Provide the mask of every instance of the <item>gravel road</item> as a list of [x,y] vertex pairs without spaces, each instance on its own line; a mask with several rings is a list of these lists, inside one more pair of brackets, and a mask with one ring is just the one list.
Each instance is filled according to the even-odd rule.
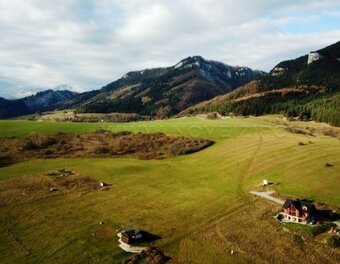
[[251,194],[258,196],[273,202],[282,206],[283,205],[285,201],[281,199],[273,197],[274,196],[270,196],[274,193],[276,192],[272,191],[261,192],[255,191],[250,191]]

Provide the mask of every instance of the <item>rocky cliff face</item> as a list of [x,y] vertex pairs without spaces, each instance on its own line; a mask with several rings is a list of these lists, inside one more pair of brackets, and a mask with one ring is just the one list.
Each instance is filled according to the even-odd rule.
[[317,52],[310,52],[308,56],[307,64],[309,65],[310,64],[319,60],[323,58],[323,56]]

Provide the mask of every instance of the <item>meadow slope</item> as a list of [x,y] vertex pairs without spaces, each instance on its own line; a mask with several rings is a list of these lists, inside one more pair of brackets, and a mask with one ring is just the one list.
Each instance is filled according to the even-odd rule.
[[[336,263],[340,258],[340,250],[328,248],[320,237],[316,238],[301,235],[304,243],[297,245],[292,232],[285,232],[280,224],[274,221],[272,217],[280,208],[249,195],[248,191],[258,187],[264,178],[279,183],[273,187],[281,196],[306,197],[336,207],[340,206],[339,186],[340,144],[339,139],[323,136],[314,137],[289,133],[283,127],[259,118],[215,120],[207,120],[200,118],[182,118],[169,120],[127,123],[80,123],[13,121],[0,121],[0,136],[24,136],[33,131],[45,134],[53,134],[57,132],[74,133],[107,129],[112,131],[153,132],[163,132],[167,134],[213,139],[217,144],[197,153],[160,160],[141,160],[129,158],[62,159],[33,160],[0,168],[0,190],[8,188],[16,182],[26,183],[43,181],[44,173],[66,167],[91,178],[112,184],[107,191],[95,191],[81,194],[75,190],[22,203],[16,202],[0,208],[0,258],[3,263],[119,263],[130,254],[122,252],[117,243],[115,230],[121,226],[134,226],[162,236],[153,244],[172,257],[171,263],[295,263],[297,258],[304,258],[312,263]],[[236,250],[235,256],[229,253],[231,249]],[[325,163],[331,163],[334,167],[325,167]]]

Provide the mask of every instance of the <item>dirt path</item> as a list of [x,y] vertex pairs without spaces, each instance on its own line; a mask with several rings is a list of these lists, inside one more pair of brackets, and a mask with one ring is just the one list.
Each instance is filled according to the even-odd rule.
[[283,205],[285,201],[281,199],[273,197],[272,195],[271,197],[271,195],[276,192],[274,191],[261,192],[255,191],[250,191],[251,194],[258,196],[273,202],[282,206]]
[[25,246],[24,246],[22,242],[14,233],[14,232],[7,228],[6,231],[8,235],[9,238],[13,241],[13,245],[23,254],[26,256],[30,253],[29,252]]

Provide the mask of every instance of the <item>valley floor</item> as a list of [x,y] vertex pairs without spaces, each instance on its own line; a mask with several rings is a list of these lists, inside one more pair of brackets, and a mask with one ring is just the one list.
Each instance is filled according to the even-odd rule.
[[[272,218],[281,208],[249,194],[250,190],[259,189],[263,179],[269,179],[276,183],[272,188],[283,197],[303,197],[327,204],[335,209],[340,207],[339,185],[340,143],[338,139],[322,135],[313,136],[289,133],[284,126],[262,118],[207,120],[196,118],[177,119],[123,124],[10,121],[0,121],[0,136],[24,136],[33,131],[46,134],[53,134],[57,132],[74,133],[104,129],[115,131],[128,130],[134,132],[163,132],[167,134],[205,138],[213,140],[217,143],[198,153],[161,160],[141,160],[130,158],[85,158],[32,160],[0,168],[0,190],[8,190],[1,194],[3,199],[10,199],[10,203],[0,207],[0,258],[3,263],[119,263],[131,255],[119,249],[115,231],[122,226],[131,226],[148,231],[162,238],[152,243],[171,258],[170,263],[296,263],[297,258],[312,263],[340,263],[340,250],[331,248],[324,243],[327,233],[313,237],[307,232],[286,228]],[[82,193],[77,189],[37,199],[12,199],[19,187],[43,182],[46,173],[65,167],[101,182],[111,184],[106,191],[96,190]],[[23,195],[35,195],[32,186]],[[334,165],[327,168],[326,163]]]

